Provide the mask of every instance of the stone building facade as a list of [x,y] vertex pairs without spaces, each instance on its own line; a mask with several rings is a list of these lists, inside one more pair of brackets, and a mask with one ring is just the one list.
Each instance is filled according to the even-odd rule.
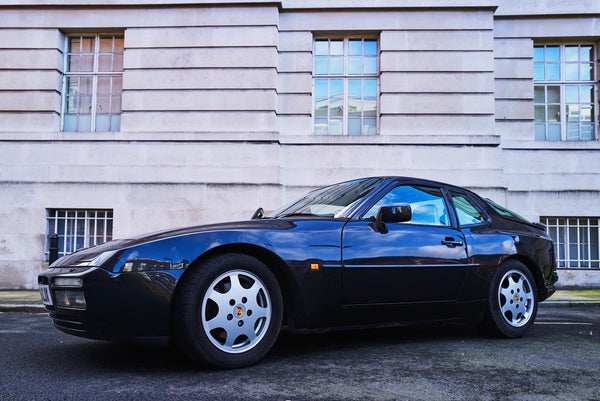
[[171,227],[248,218],[259,205],[269,210],[316,186],[359,177],[377,175],[406,175],[439,180],[467,187],[548,226],[558,245],[561,286],[599,286],[600,148],[598,129],[598,41],[600,37],[600,4],[594,0],[569,1],[539,0],[520,2],[509,0],[335,0],[227,1],[81,0],[66,3],[52,0],[5,0],[0,6],[0,288],[37,288],[37,275],[47,264],[49,234],[58,232],[61,253],[103,241]]

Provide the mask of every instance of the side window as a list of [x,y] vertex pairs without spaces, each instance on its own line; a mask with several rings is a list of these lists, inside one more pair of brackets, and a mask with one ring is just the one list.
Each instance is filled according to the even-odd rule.
[[465,195],[452,191],[451,192],[452,199],[458,216],[459,224],[461,226],[476,224],[483,222],[487,220],[486,216],[476,204],[469,198]]
[[417,186],[403,185],[394,188],[390,191],[373,206],[363,217],[364,219],[375,218],[378,212],[380,207],[401,204],[410,204],[412,211],[412,220],[403,224],[413,224],[439,226],[449,226],[450,222],[446,205],[441,190],[437,188]]

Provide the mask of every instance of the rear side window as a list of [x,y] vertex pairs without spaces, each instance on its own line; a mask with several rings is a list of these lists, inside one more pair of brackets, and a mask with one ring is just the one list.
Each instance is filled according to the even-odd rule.
[[499,205],[493,201],[489,199],[485,199],[485,201],[494,211],[502,216],[521,221],[526,223],[530,223],[526,219],[514,212]]
[[457,214],[460,226],[472,225],[487,221],[487,217],[477,204],[464,194],[452,191],[450,191]]

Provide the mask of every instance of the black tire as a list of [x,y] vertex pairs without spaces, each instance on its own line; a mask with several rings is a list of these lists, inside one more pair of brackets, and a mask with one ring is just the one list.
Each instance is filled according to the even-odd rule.
[[260,261],[248,255],[236,253],[229,253],[212,257],[198,266],[187,275],[175,300],[173,327],[173,337],[178,348],[198,362],[219,368],[230,369],[248,366],[257,362],[266,355],[276,340],[282,323],[283,311],[282,295],[277,281],[272,272]]
[[506,338],[517,338],[522,336],[533,326],[538,306],[538,295],[535,281],[530,271],[521,262],[514,260],[509,260],[501,265],[496,272],[491,283],[489,294],[489,306],[484,321],[484,327],[489,334]]

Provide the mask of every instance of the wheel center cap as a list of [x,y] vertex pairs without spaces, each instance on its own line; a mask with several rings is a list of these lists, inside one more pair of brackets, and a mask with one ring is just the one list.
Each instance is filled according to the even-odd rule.
[[513,297],[513,298],[515,302],[519,301],[519,297],[516,293]]
[[234,315],[238,318],[239,318],[243,317],[245,313],[245,309],[240,305],[236,305],[234,309]]

